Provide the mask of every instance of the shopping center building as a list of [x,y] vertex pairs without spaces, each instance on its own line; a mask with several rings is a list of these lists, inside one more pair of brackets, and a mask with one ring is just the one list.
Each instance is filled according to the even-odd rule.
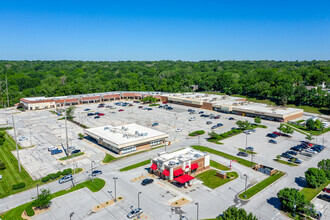
[[166,139],[170,136],[168,134],[154,129],[149,128],[133,123],[122,126],[117,126],[115,127],[110,125],[99,127],[92,128],[84,130],[85,135],[95,140],[99,144],[108,149],[116,153],[120,154],[124,154],[140,150],[149,149],[153,147],[165,144]]
[[163,152],[164,153],[159,153],[157,157],[151,159],[151,166],[150,168],[151,172],[155,174],[161,178],[175,183],[183,184],[186,186],[190,185],[192,180],[196,174],[198,174],[210,168],[210,154],[200,152],[190,148],[186,148],[181,150],[169,153]]

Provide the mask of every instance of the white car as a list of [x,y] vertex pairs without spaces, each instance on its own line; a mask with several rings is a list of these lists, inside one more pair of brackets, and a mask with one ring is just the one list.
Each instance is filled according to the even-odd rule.
[[139,216],[143,213],[143,209],[139,208],[132,210],[131,212],[127,214],[127,218],[131,219]]
[[50,147],[48,147],[48,151],[50,151],[58,149],[58,147],[54,146]]
[[191,117],[190,119],[189,117],[189,121],[195,121],[197,119],[195,117]]
[[176,132],[180,132],[184,129],[181,128],[178,128],[177,127]]
[[2,179],[2,175],[0,175],[0,181]]
[[247,130],[244,130],[244,133],[247,134],[251,134],[251,131]]
[[24,141],[29,139],[26,137],[21,137],[20,136],[19,141]]
[[317,152],[311,149],[306,149],[305,152],[312,153],[312,154],[316,154]]

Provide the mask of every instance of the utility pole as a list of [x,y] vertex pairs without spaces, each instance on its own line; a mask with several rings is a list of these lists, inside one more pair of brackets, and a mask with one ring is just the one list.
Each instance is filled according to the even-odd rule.
[[14,129],[14,135],[16,146],[17,155],[19,170],[20,173],[21,171],[21,167],[18,148],[17,142],[16,131],[16,129],[13,115],[12,116],[12,121]]
[[6,79],[5,83],[6,81],[6,85],[7,99],[7,105],[9,108],[9,101],[8,88],[7,76],[6,75]]
[[115,197],[114,201],[117,202],[116,191],[116,180],[119,178],[117,177],[113,177],[114,181]]

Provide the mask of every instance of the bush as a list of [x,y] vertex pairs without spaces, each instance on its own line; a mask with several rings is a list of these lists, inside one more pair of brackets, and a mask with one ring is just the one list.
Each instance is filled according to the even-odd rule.
[[43,182],[46,182],[50,180],[50,177],[48,176],[44,177],[40,180]]
[[6,169],[6,167],[4,162],[0,160],[0,170],[2,170]]
[[261,123],[261,118],[259,117],[255,117],[254,120],[255,123]]
[[62,172],[58,171],[60,172],[50,174],[48,175],[51,179],[55,179],[61,176]]
[[25,187],[26,184],[23,182],[16,184],[12,186],[13,191],[14,190],[17,190]]
[[327,178],[325,172],[323,170],[316,168],[310,168],[305,172],[305,176],[306,180],[310,187],[315,188],[319,187],[321,185],[327,181]]
[[84,137],[84,135],[80,133],[78,135],[80,139],[83,139]]
[[67,168],[69,169],[66,169],[62,171],[62,175],[64,175],[64,176],[72,173],[72,169],[71,168]]
[[199,130],[195,131],[189,134],[189,136],[196,136],[204,134],[206,132],[203,130]]
[[35,213],[33,209],[33,205],[31,204],[27,206],[25,210],[27,215],[30,216],[30,217],[35,215]]

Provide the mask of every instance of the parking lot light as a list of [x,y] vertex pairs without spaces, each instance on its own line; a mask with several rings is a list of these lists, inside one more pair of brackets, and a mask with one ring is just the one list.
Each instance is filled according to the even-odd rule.
[[247,174],[244,174],[245,178],[246,176],[245,181],[245,191],[244,198],[246,198],[246,194],[247,184],[247,178],[248,178]]
[[142,192],[138,192],[138,208],[140,208],[140,194],[142,194]]
[[199,219],[199,203],[197,201],[195,204],[197,207],[197,220]]
[[113,177],[114,181],[114,185],[115,195],[114,201],[117,202],[116,189],[116,179],[117,181],[118,177]]
[[70,220],[71,220],[71,219],[75,213],[73,212],[71,212],[70,215]]

